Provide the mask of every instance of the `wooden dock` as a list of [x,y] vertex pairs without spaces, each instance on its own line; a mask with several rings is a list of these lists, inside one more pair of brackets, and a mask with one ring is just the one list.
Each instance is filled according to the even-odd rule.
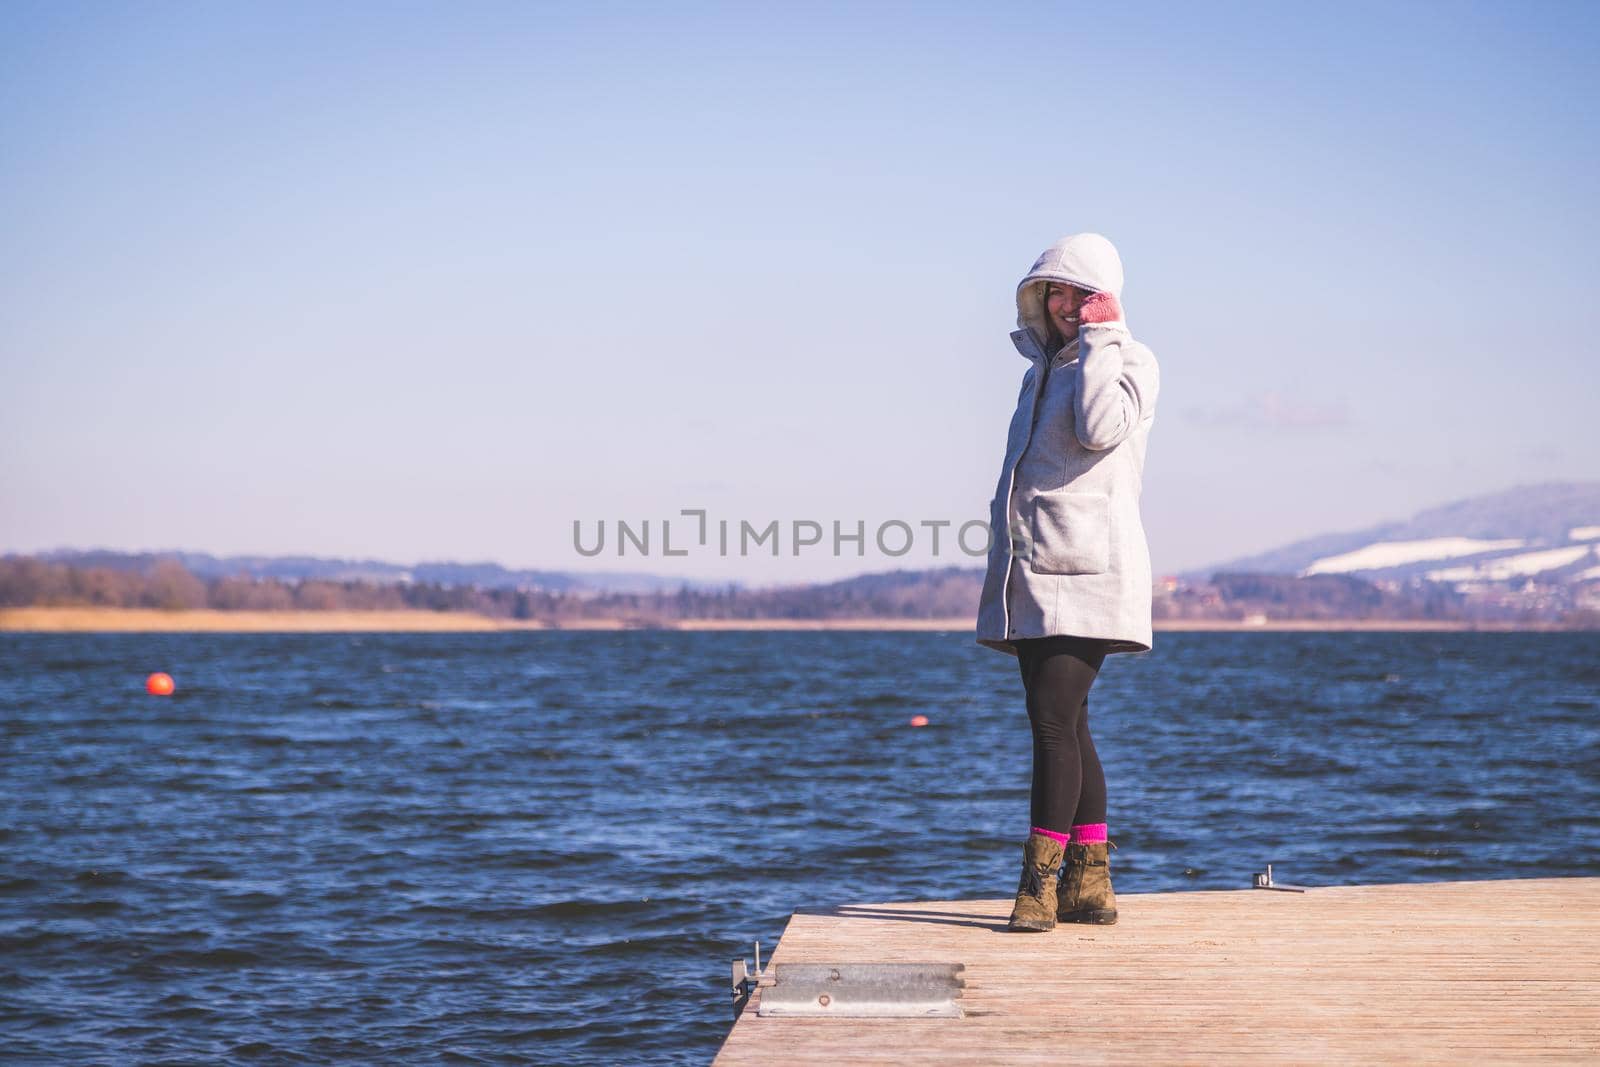
[[1256,890],[1119,895],[1120,923],[1111,927],[1061,926],[1046,934],[1014,934],[1004,930],[1012,899],[848,905],[825,912],[793,914],[769,963],[963,962],[963,1018],[759,1018],[759,989],[738,1018],[714,1062],[716,1066],[796,1064],[1034,1064],[1219,1062],[1322,1063],[1531,1061],[1600,1063],[1600,878],[1552,878],[1314,888],[1302,893]]

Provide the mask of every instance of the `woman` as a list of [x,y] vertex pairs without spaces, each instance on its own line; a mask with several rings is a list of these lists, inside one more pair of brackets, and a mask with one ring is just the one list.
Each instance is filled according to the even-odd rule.
[[1085,233],[1061,239],[1042,254],[1017,288],[1018,328],[1010,337],[1030,365],[1024,376],[991,515],[992,539],[977,626],[977,642],[1018,657],[1033,738],[1030,828],[1010,930],[1045,931],[1061,922],[1115,923],[1115,898],[1109,881],[1105,778],[1089,732],[1087,696],[1107,654],[1151,649],[1151,573],[1139,504],[1144,459],[1159,385],[1154,353],[1131,337],[1119,305],[1124,276],[1119,256],[1106,237]]

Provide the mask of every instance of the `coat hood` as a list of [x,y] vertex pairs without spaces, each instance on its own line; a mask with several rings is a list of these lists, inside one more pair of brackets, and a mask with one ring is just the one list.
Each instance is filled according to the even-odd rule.
[[1083,233],[1061,238],[1041,254],[1017,287],[1018,328],[1029,329],[1043,347],[1048,337],[1044,300],[1044,283],[1055,281],[1098,292],[1109,292],[1120,301],[1124,278],[1120,258],[1113,244],[1106,237],[1093,233]]

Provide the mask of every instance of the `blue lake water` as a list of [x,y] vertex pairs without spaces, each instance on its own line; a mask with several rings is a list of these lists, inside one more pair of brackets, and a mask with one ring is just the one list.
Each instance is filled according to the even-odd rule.
[[[1027,824],[1030,741],[1015,660],[976,646],[968,633],[711,633],[629,632],[430,635],[0,635],[0,1058],[28,1062],[707,1063],[730,1028],[729,961],[774,944],[792,910],[855,902],[1012,896]],[[1110,657],[1091,696],[1092,724],[1108,780],[1114,880],[1119,893],[1242,887],[1269,861],[1281,881],[1312,885],[1600,874],[1600,634],[1158,634],[1153,654]],[[146,696],[142,679],[157,669],[176,677],[175,696]]]

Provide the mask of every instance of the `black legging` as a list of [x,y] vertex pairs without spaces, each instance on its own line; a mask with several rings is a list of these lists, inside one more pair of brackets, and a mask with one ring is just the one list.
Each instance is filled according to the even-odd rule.
[[1053,636],[1015,641],[1033,736],[1033,762],[1030,810],[1031,825],[1066,834],[1073,825],[1106,823],[1107,801],[1104,773],[1088,728],[1088,694],[1106,656],[1101,640],[1068,636]]

